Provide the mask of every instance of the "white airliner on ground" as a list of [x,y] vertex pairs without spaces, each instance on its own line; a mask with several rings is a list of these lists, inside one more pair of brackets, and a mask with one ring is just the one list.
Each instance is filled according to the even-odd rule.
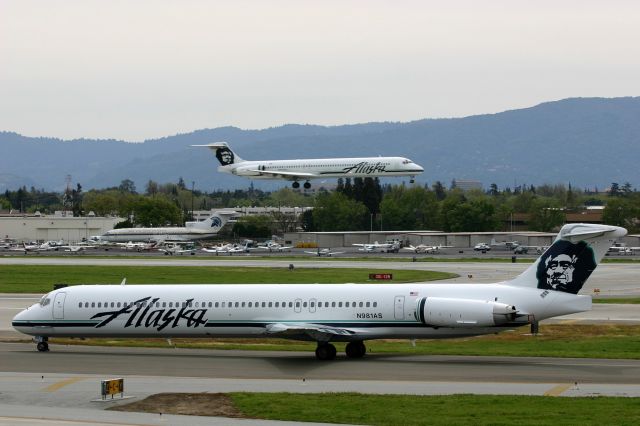
[[100,240],[111,242],[143,242],[156,241],[156,242],[168,240],[177,241],[191,241],[211,238],[215,236],[231,217],[238,213],[234,211],[217,211],[210,217],[204,221],[196,222],[187,222],[185,227],[134,228],[124,228],[107,231],[104,235],[100,236]]
[[346,342],[346,356],[354,358],[365,356],[365,340],[391,338],[450,338],[494,333],[557,316],[586,311],[591,308],[591,296],[577,294],[615,239],[627,234],[624,228],[590,224],[570,224],[563,227],[553,245],[524,272],[512,280],[491,284],[446,284],[440,283],[311,285],[307,284],[159,285],[82,285],[55,290],[42,297],[41,301],[13,317],[12,326],[20,332],[35,336],[38,351],[48,351],[48,338],[58,336],[87,337],[278,337],[318,342],[316,357],[323,360],[332,359],[337,355],[333,342]]
[[293,181],[292,188],[299,188],[299,181],[305,181],[304,188],[310,188],[310,179],[325,178],[356,177],[379,177],[410,176],[412,183],[416,175],[423,172],[423,168],[409,159],[401,157],[377,157],[309,159],[275,160],[249,161],[241,159],[229,146],[226,142],[217,142],[204,145],[191,145],[198,147],[208,147],[214,152],[220,164],[218,171],[246,177],[253,179],[281,179]]

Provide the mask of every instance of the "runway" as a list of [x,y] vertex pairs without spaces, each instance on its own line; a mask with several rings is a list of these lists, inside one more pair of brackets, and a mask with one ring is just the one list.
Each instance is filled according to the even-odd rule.
[[318,362],[312,352],[286,352],[176,349],[170,348],[125,348],[52,345],[50,353],[40,353],[34,350],[33,344],[8,343],[0,345],[0,355],[3,371],[45,374],[94,374],[122,376],[139,375],[148,376],[276,380],[365,380],[418,382],[422,381],[526,383],[564,382],[630,384],[640,384],[640,360],[614,360],[547,358],[493,357],[406,355],[370,354],[359,360],[352,360],[342,356],[331,362]]

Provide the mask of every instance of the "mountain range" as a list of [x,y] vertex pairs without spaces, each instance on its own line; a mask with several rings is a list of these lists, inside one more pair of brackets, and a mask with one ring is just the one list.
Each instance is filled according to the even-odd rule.
[[[8,131],[0,132],[0,190],[15,189],[22,185],[53,190],[64,189],[66,175],[71,175],[73,184],[80,183],[84,189],[117,186],[124,179],[132,179],[140,191],[150,179],[160,183],[175,182],[182,176],[188,187],[193,180],[197,189],[206,190],[245,188],[251,183],[246,179],[216,172],[217,162],[209,150],[189,146],[217,141],[227,141],[238,155],[246,159],[279,159],[366,156],[406,156],[423,166],[426,171],[416,180],[422,184],[440,181],[448,185],[454,179],[479,180],[486,189],[493,182],[501,188],[524,184],[562,183],[584,188],[605,188],[612,182],[629,182],[635,187],[640,181],[640,97],[618,98],[574,98],[544,103],[528,108],[460,118],[426,119],[403,123],[389,122],[331,126],[305,125],[287,125],[259,130],[245,130],[233,127],[206,129],[138,143],[114,140],[32,138]],[[269,189],[288,186],[286,181],[254,181],[255,187]],[[402,180],[397,178],[387,182],[398,183]]]

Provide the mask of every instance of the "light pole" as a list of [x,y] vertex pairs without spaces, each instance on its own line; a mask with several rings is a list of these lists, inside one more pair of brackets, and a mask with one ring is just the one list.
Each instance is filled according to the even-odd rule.
[[195,183],[196,182],[192,181],[191,200],[192,207],[191,211],[192,219],[190,220],[194,221],[195,220],[194,215],[194,191]]

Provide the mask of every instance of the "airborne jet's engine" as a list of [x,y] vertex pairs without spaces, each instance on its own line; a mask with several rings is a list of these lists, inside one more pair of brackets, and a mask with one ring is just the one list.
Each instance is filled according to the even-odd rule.
[[417,300],[416,313],[416,319],[424,324],[428,326],[441,327],[487,327],[505,324],[515,320],[517,313],[515,306],[497,302],[489,301],[466,299],[459,299],[435,297],[425,297]]

